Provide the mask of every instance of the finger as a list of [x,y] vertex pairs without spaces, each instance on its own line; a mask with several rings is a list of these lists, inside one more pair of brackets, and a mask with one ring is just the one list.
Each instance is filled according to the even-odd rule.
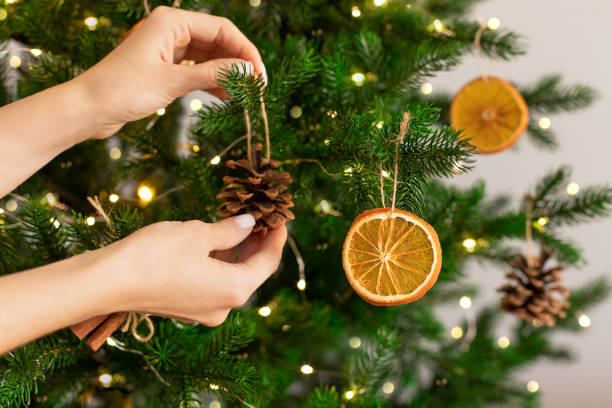
[[[229,263],[242,263],[252,255],[260,248],[262,240],[264,236],[261,231],[250,235],[242,244],[239,251],[237,247],[222,251],[215,251],[212,257],[218,260]],[[236,255],[238,252],[238,259],[236,259]]]
[[243,274],[242,278],[250,281],[252,290],[254,290],[262,284],[270,275],[276,271],[280,263],[283,247],[285,243],[287,235],[287,230],[284,225],[273,230],[270,230],[261,243],[260,248],[253,254],[236,268],[236,272]]
[[234,63],[237,67],[239,72],[249,75],[253,75],[253,64],[248,61],[232,58],[227,59],[217,59],[208,61],[190,66],[176,65],[173,66],[177,71],[181,85],[181,91],[186,93],[195,90],[200,90],[219,89],[218,79],[221,72],[225,69],[229,69]]
[[232,217],[231,217],[213,224],[207,224],[206,234],[211,242],[211,250],[226,250],[235,247],[245,240],[252,231],[255,221],[254,217],[250,214],[244,214]]

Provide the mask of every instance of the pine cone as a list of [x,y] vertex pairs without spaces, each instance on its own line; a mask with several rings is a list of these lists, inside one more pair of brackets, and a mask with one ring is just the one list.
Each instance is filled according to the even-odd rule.
[[222,180],[226,185],[216,198],[223,203],[218,207],[222,218],[248,213],[252,214],[256,218],[255,232],[277,227],[295,218],[293,213],[288,209],[294,205],[291,199],[291,194],[285,192],[292,181],[290,174],[286,172],[279,172],[273,169],[278,168],[280,163],[274,159],[263,163],[262,144],[256,144],[254,149],[252,162],[246,159],[236,161],[230,160],[226,163],[227,167],[239,170],[246,174],[246,179],[238,177],[226,176]]
[[526,257],[519,255],[518,261],[512,261],[509,265],[515,269],[505,276],[512,281],[497,290],[504,293],[500,309],[514,314],[527,321],[537,321],[550,327],[555,325],[556,319],[566,317],[566,310],[570,305],[567,300],[570,292],[563,286],[560,275],[564,268],[558,267],[547,269],[543,267],[553,254],[543,250],[539,258],[533,259],[532,266],[528,264]]

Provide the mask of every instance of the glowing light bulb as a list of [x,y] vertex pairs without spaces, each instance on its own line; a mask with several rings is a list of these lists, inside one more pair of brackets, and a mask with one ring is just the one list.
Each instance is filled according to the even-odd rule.
[[306,286],[306,281],[304,279],[300,279],[297,283],[297,288],[302,291],[305,290]]
[[56,203],[57,202],[57,198],[56,197],[53,193],[50,192],[46,194],[45,198],[48,203],[52,205]]
[[20,67],[22,62],[21,58],[18,56],[15,55],[10,57],[9,62],[10,67],[15,68],[15,69]]
[[215,384],[210,384],[209,386],[212,390],[216,390],[219,389],[219,385]]
[[537,221],[538,225],[543,226],[545,226],[549,221],[548,217],[540,217]]
[[349,340],[349,346],[354,349],[356,349],[360,347],[362,342],[360,338],[358,337],[351,337]]
[[140,199],[144,202],[148,202],[152,200],[154,194],[152,189],[149,187],[145,185],[141,185],[138,189],[137,193]]
[[323,211],[324,212],[328,212],[331,208],[331,206],[327,200],[322,200],[319,205]]
[[10,212],[13,212],[17,210],[18,206],[18,205],[17,201],[13,199],[9,199],[6,203],[5,205],[5,209]]
[[109,157],[113,160],[117,160],[121,157],[122,153],[120,149],[116,147],[112,147],[109,151]]
[[529,393],[536,393],[539,389],[540,387],[538,382],[533,380],[532,380],[527,383],[526,387]]
[[353,17],[357,18],[361,16],[361,12],[359,8],[357,6],[353,6],[351,10],[351,13]]
[[6,9],[2,8],[0,8],[0,21],[4,21],[8,16],[8,13]]
[[198,145],[192,145],[192,150],[196,153],[198,153],[200,150],[200,146]]
[[578,317],[578,322],[581,327],[586,328],[590,327],[591,325],[591,320],[589,316],[583,313]]
[[161,108],[156,111],[157,115],[161,116],[165,114],[166,110],[165,108]]
[[347,391],[344,395],[344,397],[348,400],[350,400],[355,396],[355,392],[351,390]]
[[210,162],[212,165],[216,165],[220,163],[221,159],[220,156],[216,155],[218,156],[213,157],[210,161]]
[[95,30],[97,27],[98,23],[98,19],[95,17],[89,17],[84,20],[85,25],[91,30]]
[[432,83],[426,82],[422,84],[420,89],[421,91],[424,95],[428,95],[432,93],[433,89]]
[[550,118],[546,117],[541,117],[538,122],[539,127],[542,129],[546,129],[550,128],[552,123]]
[[212,402],[211,402],[209,406],[209,408],[221,408],[222,406],[220,402],[216,400]]
[[499,348],[504,349],[510,346],[510,341],[508,337],[504,336],[498,338],[497,344]]
[[379,121],[376,125],[377,128],[380,129],[383,127],[384,123],[383,121]]
[[456,326],[451,329],[450,334],[453,339],[460,339],[463,335],[463,330],[461,327],[457,326]]
[[461,308],[464,309],[468,309],[471,307],[472,303],[471,299],[467,296],[464,296],[460,298],[459,303]]
[[314,372],[314,368],[311,366],[307,364],[305,364],[300,367],[300,370],[303,374],[308,375],[312,374]]
[[347,167],[344,171],[345,174],[350,174],[352,173],[352,169],[351,167]]
[[193,111],[197,111],[201,109],[203,105],[201,100],[197,99],[192,99],[190,102],[190,107]]
[[572,182],[568,184],[566,190],[569,195],[575,195],[579,193],[580,188],[578,184],[574,182]]
[[16,2],[16,0],[5,0],[6,2],[6,4],[12,4]]
[[500,19],[496,17],[491,17],[490,19],[489,17],[487,24],[488,28],[492,30],[496,30],[500,27],[501,23]]
[[109,199],[110,202],[115,203],[120,199],[119,195],[115,194],[110,194]]
[[108,337],[106,341],[107,344],[111,346],[116,347],[117,345],[117,344],[113,338],[112,337]]
[[86,218],[86,223],[88,226],[92,226],[94,225],[96,221],[94,217],[92,216],[90,216]]
[[388,394],[390,394],[394,392],[395,388],[394,383],[389,381],[388,381],[383,384],[382,389],[383,393]]
[[1,207],[0,209],[0,214],[3,214],[4,212],[4,211]]
[[362,86],[365,79],[365,75],[363,73],[359,72],[355,73],[354,73],[351,78],[356,85],[358,86]]
[[109,387],[112,381],[112,377],[110,374],[104,373],[106,374],[101,374],[98,378],[99,382],[105,387]]
[[302,116],[302,108],[299,106],[295,106],[290,109],[290,116],[295,119],[296,119]]
[[389,177],[389,173],[387,171],[383,170],[381,171],[383,172],[381,172],[384,178],[385,177]]
[[261,4],[261,0],[249,0],[249,3],[251,7],[259,7]]
[[266,317],[270,315],[271,313],[271,308],[268,306],[264,306],[258,309],[258,314],[263,317]]
[[434,29],[436,32],[440,32],[444,29],[444,25],[442,23],[439,19],[435,19],[432,24]]
[[466,239],[465,239],[462,244],[466,249],[469,252],[473,252],[476,246],[476,242],[474,239],[470,238]]
[[373,1],[375,6],[379,7],[385,4],[387,0],[375,0]]
[[41,55],[42,53],[42,51],[40,49],[34,48],[30,50],[30,52],[33,56],[37,57]]

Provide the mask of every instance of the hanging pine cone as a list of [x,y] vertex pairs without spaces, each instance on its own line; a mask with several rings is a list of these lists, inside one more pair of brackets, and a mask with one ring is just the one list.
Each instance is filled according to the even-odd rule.
[[553,254],[543,250],[540,257],[533,259],[531,266],[523,255],[519,255],[518,261],[511,261],[509,265],[515,269],[506,275],[512,282],[505,285],[497,291],[504,293],[500,309],[514,314],[527,321],[537,321],[550,327],[554,326],[557,318],[563,318],[567,316],[565,311],[569,306],[568,298],[570,292],[563,286],[560,275],[564,268],[559,267],[544,269],[545,264]]
[[280,163],[275,160],[263,161],[262,144],[256,144],[254,149],[252,162],[246,159],[235,161],[230,159],[226,164],[228,168],[239,170],[246,174],[246,179],[238,177],[226,176],[222,179],[226,185],[216,198],[224,203],[218,208],[222,218],[248,213],[252,214],[256,218],[255,232],[277,227],[295,218],[293,214],[289,209],[294,205],[291,199],[291,194],[285,192],[292,181],[290,174],[286,172],[279,172],[273,169],[278,168]]

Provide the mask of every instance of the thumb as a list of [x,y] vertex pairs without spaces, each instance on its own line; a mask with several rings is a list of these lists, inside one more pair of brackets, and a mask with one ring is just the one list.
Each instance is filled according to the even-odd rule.
[[188,92],[196,90],[203,90],[219,88],[218,78],[221,73],[224,69],[230,68],[233,64],[237,65],[239,71],[248,75],[253,75],[255,71],[251,62],[240,59],[232,58],[227,58],[223,59],[216,59],[190,66],[176,65],[182,72],[182,76],[184,91]]
[[256,222],[254,218],[251,214],[244,214],[232,217],[231,217],[213,224],[209,224],[209,228],[206,234],[210,234],[209,238],[212,243],[211,249],[216,250],[224,250],[236,247],[239,244],[249,236]]

